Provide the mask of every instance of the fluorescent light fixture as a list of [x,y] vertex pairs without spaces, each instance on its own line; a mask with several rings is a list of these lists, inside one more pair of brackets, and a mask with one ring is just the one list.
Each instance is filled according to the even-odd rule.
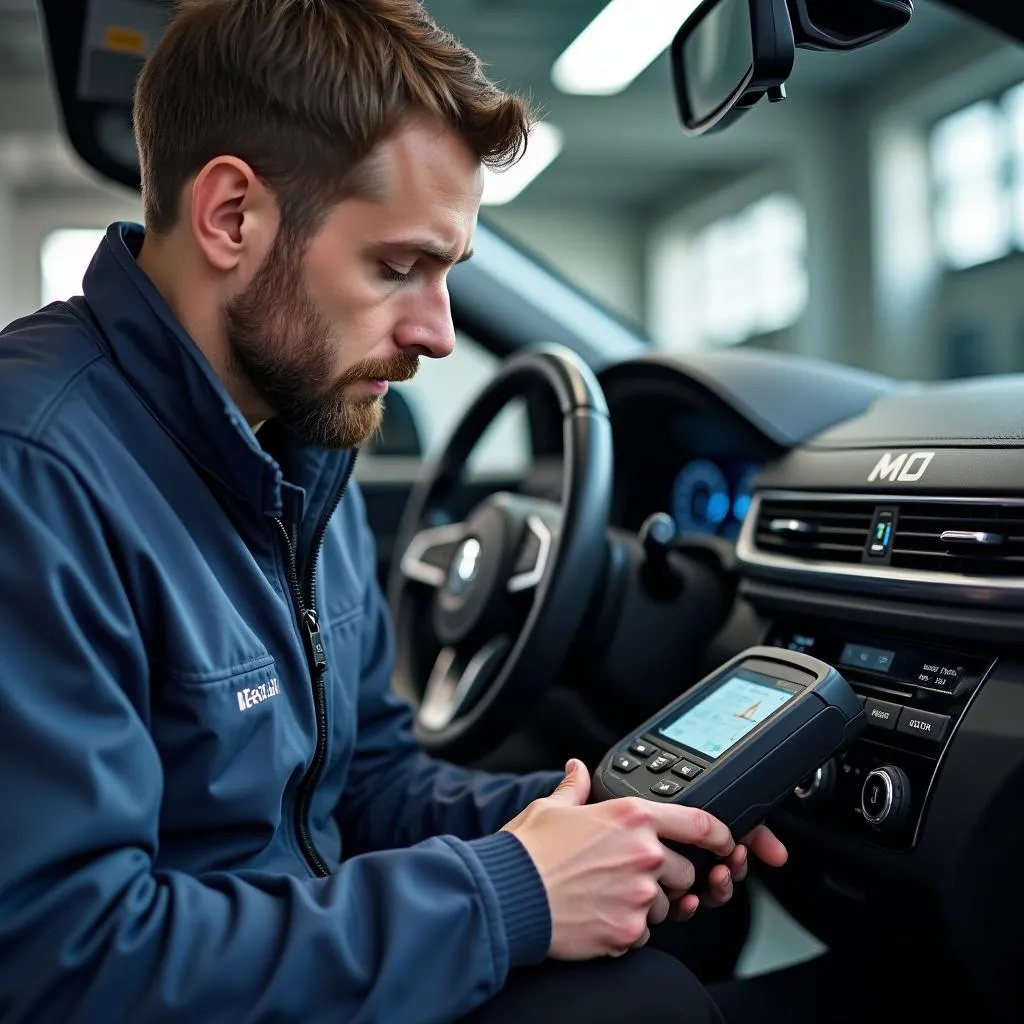
[[556,61],[552,69],[552,80],[558,89],[565,93],[585,95],[611,95],[622,91],[652,63],[670,44],[679,28],[698,6],[701,0],[611,0]]
[[558,155],[563,145],[563,133],[559,128],[545,122],[539,122],[532,125],[525,153],[517,163],[502,172],[485,168],[484,188],[482,201],[483,205],[503,205],[518,196]]

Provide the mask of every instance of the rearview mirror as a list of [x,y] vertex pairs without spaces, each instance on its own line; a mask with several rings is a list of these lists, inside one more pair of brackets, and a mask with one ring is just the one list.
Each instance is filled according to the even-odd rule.
[[671,46],[671,64],[678,107],[685,132],[693,136],[724,128],[766,96],[770,102],[785,98],[785,82],[792,71],[796,48],[837,51],[852,50],[878,41],[903,28],[913,16],[913,0],[701,0],[679,30]]
[[770,99],[783,99],[783,84],[793,69],[795,50],[794,38],[785,0],[703,0],[679,30],[671,46],[671,60],[677,100],[684,129],[688,134],[697,135],[723,128],[768,93]]

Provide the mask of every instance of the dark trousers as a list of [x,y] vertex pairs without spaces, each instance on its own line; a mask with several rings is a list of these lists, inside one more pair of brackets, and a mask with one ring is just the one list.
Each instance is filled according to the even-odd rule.
[[606,958],[581,964],[549,962],[535,968],[513,971],[502,992],[466,1020],[466,1024],[575,1024],[689,1024],[721,1024],[722,1020],[704,986],[731,977],[750,925],[751,911],[747,887],[740,887],[730,904],[715,911],[701,912],[688,924],[667,924],[654,930],[650,946],[617,959]]
[[512,973],[504,990],[465,1020],[464,1024],[662,1024],[861,1024],[865,1021],[897,1021],[896,1016],[878,1016],[881,1008],[850,1001],[850,978],[838,987],[829,957],[756,978],[719,982],[706,987],[676,958],[660,950],[645,948],[618,959],[603,959],[579,964],[553,963]]
[[549,962],[537,967],[513,972],[504,988],[496,997],[465,1019],[464,1024],[654,1024],[722,1024],[723,1019],[707,991],[690,971],[671,955],[660,950],[645,948],[615,959],[608,958],[580,963]]

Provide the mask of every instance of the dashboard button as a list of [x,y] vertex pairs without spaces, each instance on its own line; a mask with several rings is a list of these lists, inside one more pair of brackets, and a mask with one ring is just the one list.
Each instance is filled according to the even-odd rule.
[[861,798],[861,810],[865,820],[875,828],[886,830],[893,829],[904,821],[909,807],[909,780],[901,768],[893,765],[884,765],[869,772],[863,784]]
[[937,744],[943,741],[950,725],[951,717],[908,707],[903,709],[899,719],[897,729],[900,733],[921,738]]
[[630,745],[629,750],[633,753],[642,758],[648,758],[660,752],[658,748],[653,744],[646,740],[637,739]]
[[641,761],[635,757],[626,754],[613,757],[612,763],[612,767],[616,770],[622,773],[628,773],[634,770],[640,766]]
[[666,778],[661,780],[651,787],[651,792],[661,796],[672,796],[679,792],[682,787],[681,783],[673,779]]
[[891,782],[887,776],[880,772],[872,772],[866,780],[862,788],[862,807],[865,817],[871,822],[883,820],[891,807],[892,799],[892,787]]
[[665,771],[679,760],[679,756],[661,752],[654,756],[648,761],[646,766],[648,770],[654,773],[660,773]]
[[865,711],[868,724],[878,728],[889,730],[896,729],[900,714],[904,707],[900,705],[871,698],[868,698],[865,704]]
[[672,768],[672,773],[689,781],[697,778],[702,773],[703,768],[684,760],[682,760]]

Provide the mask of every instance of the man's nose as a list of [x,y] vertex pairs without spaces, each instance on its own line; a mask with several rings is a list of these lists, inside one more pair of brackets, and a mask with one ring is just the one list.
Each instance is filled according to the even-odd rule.
[[396,330],[396,344],[415,355],[431,358],[443,358],[453,351],[455,344],[455,333],[447,287],[443,284],[438,288],[419,296],[414,309],[400,322]]

